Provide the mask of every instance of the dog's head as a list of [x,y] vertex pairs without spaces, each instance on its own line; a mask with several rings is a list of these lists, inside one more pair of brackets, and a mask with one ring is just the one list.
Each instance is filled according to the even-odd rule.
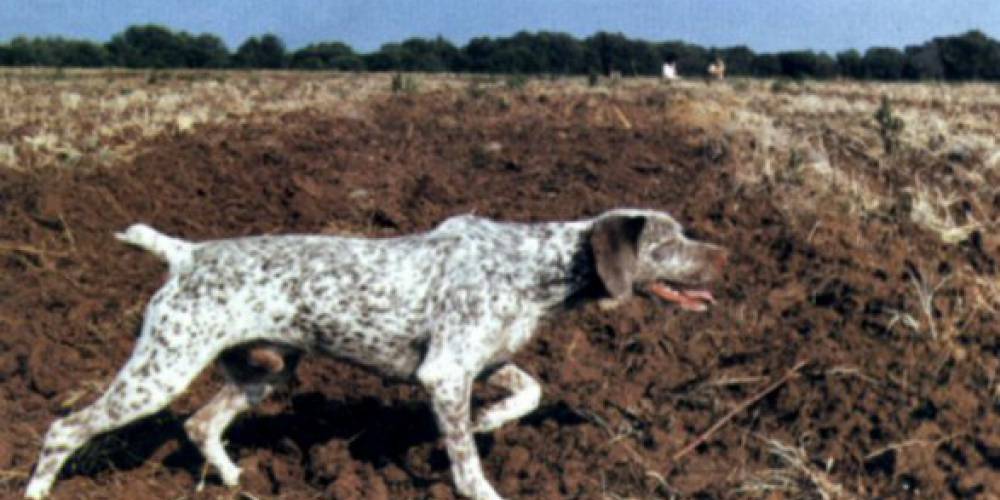
[[595,219],[590,237],[597,273],[609,295],[616,302],[629,298],[635,291],[648,292],[675,303],[688,310],[705,311],[715,300],[712,294],[704,287],[720,277],[728,259],[728,251],[717,245],[691,240],[684,235],[682,226],[667,213],[649,210],[612,210]]

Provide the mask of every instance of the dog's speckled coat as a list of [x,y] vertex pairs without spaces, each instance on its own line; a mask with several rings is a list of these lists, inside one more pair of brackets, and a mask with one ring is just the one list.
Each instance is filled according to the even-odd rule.
[[[310,235],[266,236],[191,243],[166,236],[138,223],[117,237],[151,251],[170,265],[169,279],[151,299],[134,353],[107,390],[93,405],[51,424],[26,495],[32,499],[46,496],[65,461],[92,437],[158,411],[179,395],[208,364],[220,358],[228,382],[220,392],[185,424],[188,433],[227,485],[237,485],[240,471],[223,449],[221,436],[234,417],[259,402],[293,372],[299,352],[320,352],[366,365],[394,377],[416,380],[426,388],[452,464],[453,477],[459,493],[479,500],[500,498],[484,476],[471,433],[490,431],[535,409],[542,393],[535,379],[507,361],[530,338],[541,317],[580,298],[609,297],[617,301],[630,297],[635,286],[660,279],[695,285],[717,278],[726,260],[725,249],[685,239],[680,225],[664,212],[620,208],[583,221],[529,224],[497,222],[474,216],[456,216],[425,233],[382,240]],[[507,389],[512,395],[470,418],[470,394],[473,380],[485,371],[488,383]]]

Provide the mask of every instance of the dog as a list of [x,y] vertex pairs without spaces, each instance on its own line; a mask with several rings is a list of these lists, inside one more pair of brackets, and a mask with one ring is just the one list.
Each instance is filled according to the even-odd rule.
[[[301,353],[321,353],[362,364],[389,376],[417,382],[425,388],[449,457],[455,487],[461,495],[479,500],[501,498],[484,476],[472,434],[489,432],[536,409],[541,399],[540,383],[509,360],[531,338],[541,318],[590,299],[616,305],[638,293],[655,295],[691,311],[705,311],[716,299],[702,287],[720,278],[729,254],[722,246],[687,239],[680,224],[664,211],[616,208],[589,219],[566,222],[526,223],[499,222],[471,215],[453,216],[428,232],[391,238],[374,239],[317,235],[264,236],[193,242],[166,236],[143,224],[135,224],[116,237],[156,255],[169,265],[168,279],[150,300],[133,354],[101,397],[84,409],[52,422],[25,495],[33,500],[46,497],[66,460],[92,438],[159,411],[179,395],[206,366],[219,359],[226,382],[218,394],[184,423],[186,431],[225,485],[237,486],[241,470],[227,455],[220,438],[231,421],[292,377]],[[509,391],[509,396],[470,416],[470,396],[473,381],[482,375],[487,383]]]
[[710,79],[719,80],[724,80],[726,73],[726,66],[724,61],[720,58],[716,58],[713,62],[709,64],[706,70],[707,74]]

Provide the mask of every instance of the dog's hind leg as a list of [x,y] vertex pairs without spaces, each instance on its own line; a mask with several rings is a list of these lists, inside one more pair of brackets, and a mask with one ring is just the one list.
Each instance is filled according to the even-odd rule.
[[119,372],[104,394],[89,406],[66,417],[54,421],[46,434],[40,455],[26,492],[28,498],[36,499],[45,497],[66,461],[93,437],[116,429],[162,409],[186,389],[193,379],[220,353],[222,345],[216,349],[186,332],[191,325],[171,320],[159,314],[155,306],[150,306],[142,330],[131,358]]
[[294,372],[298,357],[297,352],[289,354],[278,347],[238,347],[221,355],[221,362],[227,382],[214,398],[186,421],[185,428],[189,437],[201,451],[207,462],[217,469],[223,483],[230,487],[238,485],[240,468],[230,459],[223,446],[222,435],[234,419],[241,413],[253,408],[269,395],[277,386],[290,378]]

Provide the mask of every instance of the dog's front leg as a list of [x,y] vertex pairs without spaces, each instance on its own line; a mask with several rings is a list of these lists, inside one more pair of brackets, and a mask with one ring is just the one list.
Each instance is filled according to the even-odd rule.
[[511,393],[508,397],[482,410],[473,421],[472,427],[473,433],[483,433],[493,431],[508,422],[520,418],[536,409],[541,399],[541,387],[535,379],[512,363],[508,363],[491,374],[486,380],[487,384],[505,389]]
[[456,488],[461,495],[477,500],[502,500],[500,496],[485,478],[471,430],[470,411],[470,398],[473,377],[456,367],[452,369],[444,368],[439,364],[425,365],[418,371],[418,378],[429,393],[434,414],[444,439]]

